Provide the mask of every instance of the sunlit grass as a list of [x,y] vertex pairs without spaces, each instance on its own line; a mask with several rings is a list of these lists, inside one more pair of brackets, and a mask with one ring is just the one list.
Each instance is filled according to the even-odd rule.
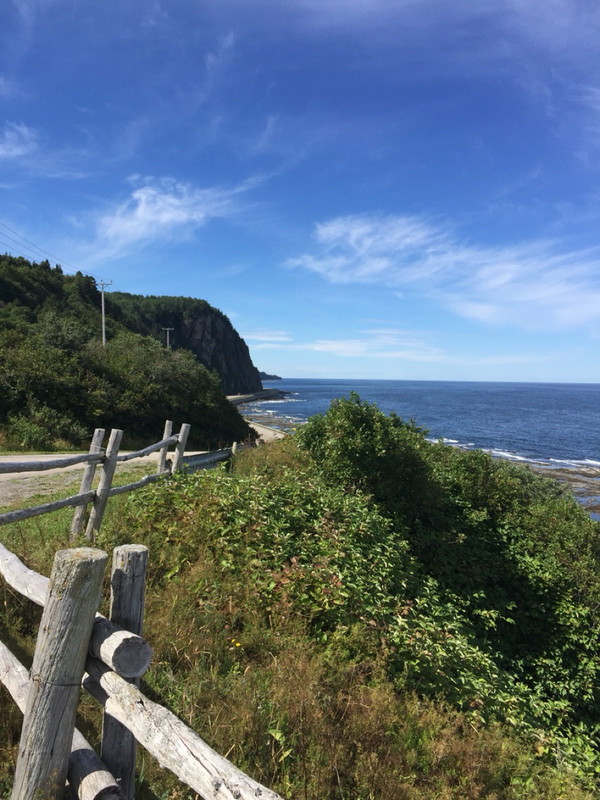
[[[389,578],[385,561],[399,555],[392,527],[362,496],[326,486],[291,440],[239,455],[231,472],[224,468],[193,476],[181,476],[156,487],[111,499],[96,545],[110,553],[118,544],[141,543],[150,548],[144,633],[155,651],[141,690],[173,711],[220,752],[257,779],[291,800],[537,800],[590,800],[594,794],[580,787],[567,769],[556,769],[537,744],[501,722],[480,723],[471,712],[451,707],[440,692],[435,696],[406,685],[406,677],[395,661],[394,644],[386,632],[386,598],[369,595],[370,587]],[[72,510],[66,510],[0,528],[0,539],[32,568],[48,575],[55,550],[68,546]],[[26,658],[33,648],[39,611],[2,584],[1,635]],[[193,794],[143,752],[139,753],[137,798],[193,798]],[[20,722],[4,693],[0,693],[0,796],[8,796]],[[88,699],[82,702],[80,725],[93,743],[100,741],[100,709]],[[122,471],[118,482],[132,481],[149,471],[146,465]]]

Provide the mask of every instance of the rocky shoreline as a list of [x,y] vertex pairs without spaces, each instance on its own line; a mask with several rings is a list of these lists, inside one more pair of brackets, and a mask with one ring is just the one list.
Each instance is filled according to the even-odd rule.
[[233,405],[237,406],[251,402],[283,399],[291,393],[277,389],[264,389],[254,393],[233,395],[229,395],[227,398]]
[[568,486],[582,506],[596,519],[600,519],[600,468],[594,467],[581,467],[577,468],[559,467],[550,467],[537,464],[530,464],[529,467],[535,472],[545,477],[552,478],[563,484]]

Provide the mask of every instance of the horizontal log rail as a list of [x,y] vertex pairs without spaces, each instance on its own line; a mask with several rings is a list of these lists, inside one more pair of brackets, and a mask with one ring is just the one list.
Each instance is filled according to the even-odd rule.
[[176,434],[168,437],[141,450],[116,456],[118,462],[126,462],[133,459],[147,456],[165,447],[168,447],[177,443],[179,438]]
[[211,467],[215,464],[226,461],[230,458],[233,452],[233,448],[226,448],[220,450],[197,454],[183,457],[182,465],[186,472],[190,472]]
[[[0,525],[22,521],[67,507],[75,507],[71,530],[71,539],[76,539],[82,531],[88,504],[93,504],[85,533],[87,540],[92,542],[101,525],[107,501],[112,496],[139,489],[164,477],[181,468],[190,426],[186,423],[182,424],[179,434],[172,434],[173,423],[168,420],[161,440],[137,451],[119,454],[119,447],[123,433],[119,430],[112,430],[106,449],[102,447],[105,429],[96,429],[91,442],[90,451],[86,454],[25,462],[0,462],[0,474],[34,472],[63,469],[81,465],[85,467],[78,494],[55,501],[17,510],[0,513]],[[117,463],[123,463],[148,456],[155,452],[159,453],[156,473],[121,487],[113,487],[112,484]],[[97,490],[92,487],[97,465],[103,465]],[[170,446],[174,447],[173,461],[167,461],[167,453]]]
[[93,501],[96,495],[95,491],[91,490],[85,493],[72,496],[56,501],[25,509],[17,510],[0,514],[0,525],[24,520],[38,516],[67,507],[80,506],[85,505]]
[[[142,638],[120,628],[97,613],[91,631],[81,635],[90,637],[81,686],[102,705],[104,715],[102,757],[98,756],[79,732],[74,728],[74,711],[68,723],[63,720],[59,703],[54,701],[51,711],[36,698],[43,692],[58,697],[75,686],[70,678],[55,680],[53,676],[63,674],[63,668],[45,655],[44,636],[54,635],[53,649],[62,645],[63,639],[53,631],[56,624],[51,610],[63,600],[63,580],[54,568],[50,580],[31,570],[0,543],[0,570],[11,585],[34,602],[45,605],[32,672],[28,673],[7,647],[0,642],[0,679],[25,715],[24,731],[28,733],[21,741],[13,791],[13,800],[58,800],[61,775],[66,775],[79,800],[134,800],[135,741],[145,748],[158,762],[206,800],[283,800],[278,794],[256,781],[214,750],[197,734],[170,711],[144,695],[131,674],[123,677],[116,672],[113,660],[105,657],[104,646],[112,637],[122,635],[147,646]],[[141,632],[146,548],[135,545],[128,545],[115,550],[111,580],[111,617],[122,620],[131,613],[130,625]],[[47,760],[56,758],[49,729],[55,730],[64,752],[64,769],[51,785],[36,778],[35,795],[24,793],[19,788],[29,780],[26,764],[35,763],[36,776],[49,770]],[[57,553],[70,570],[69,560],[106,558],[106,554],[88,548]],[[79,606],[73,593],[62,612],[63,625],[67,624],[68,615]],[[36,674],[34,667],[46,657],[48,679]],[[37,726],[32,716],[48,716],[48,724]],[[127,736],[131,736],[131,748],[123,746]],[[99,590],[101,575],[97,573],[95,580]]]
[[[25,715],[13,789],[13,800],[59,800],[66,775],[72,790],[80,800],[134,800],[135,756],[136,740],[165,767],[206,800],[281,800],[280,796],[248,776],[216,752],[169,710],[148,699],[138,690],[139,680],[149,666],[153,649],[141,636],[145,571],[139,565],[147,559],[146,549],[132,544],[116,550],[111,579],[111,620],[93,611],[98,605],[101,577],[98,571],[106,561],[106,553],[86,548],[58,553],[50,580],[27,567],[0,542],[0,574],[13,589],[44,608],[31,674],[0,641],[0,679]],[[108,497],[138,489],[182,469],[190,472],[211,467],[232,457],[237,447],[185,457],[185,447],[190,426],[184,423],[178,435],[171,435],[172,425],[168,420],[162,440],[134,453],[118,455],[122,431],[113,429],[106,449],[101,448],[105,430],[95,430],[89,454],[26,464],[0,464],[0,473],[29,472],[86,465],[78,495],[32,508],[0,514],[0,524],[14,522],[75,505],[71,535],[74,539],[81,531],[86,504],[93,503],[85,535],[91,541],[99,527]],[[101,759],[74,726],[76,697],[74,692],[85,661],[82,686],[103,705],[102,755]],[[159,452],[156,473],[121,487],[111,487],[116,464]],[[79,577],[79,568],[94,572],[98,595],[89,608],[88,581]],[[53,628],[60,617],[60,626],[68,626],[81,641],[79,645]],[[91,490],[96,465],[103,464],[98,489]],[[70,590],[65,592],[60,570],[68,570]],[[68,714],[63,714],[62,695],[68,700]],[[174,444],[172,463],[167,460],[167,449]],[[85,615],[75,620],[85,599]],[[85,566],[74,563],[85,556]]]
[[[90,641],[90,653],[100,659],[114,670],[125,677],[139,677],[148,669],[152,654],[152,648],[143,638],[121,628],[97,613]],[[4,579],[13,589],[39,606],[45,605],[49,582],[48,578],[26,567],[19,558],[0,543],[0,573]]]
[[102,704],[107,712],[133,733],[138,742],[165,767],[205,799],[234,800],[283,800],[279,795],[251,778],[214,750],[171,712],[151,700],[135,687],[97,661],[90,658],[86,664],[87,673],[83,679],[83,688]]
[[98,464],[103,462],[104,456],[100,454],[88,454],[73,456],[68,456],[50,460],[45,460],[26,462],[0,462],[0,474],[46,471],[52,469],[60,469],[87,463],[93,463]]
[[135,482],[121,486],[111,488],[109,492],[109,497],[111,497],[138,489],[150,484],[158,481],[162,478],[168,477],[171,473],[170,470],[166,469],[162,473],[158,473],[151,475],[147,475]]
[[[121,792],[113,776],[107,771],[105,766],[91,746],[77,728],[75,728],[72,743],[67,775],[71,788],[79,800],[122,800]],[[29,672],[2,642],[0,642],[0,681],[6,688],[22,713],[25,711],[29,681]]]

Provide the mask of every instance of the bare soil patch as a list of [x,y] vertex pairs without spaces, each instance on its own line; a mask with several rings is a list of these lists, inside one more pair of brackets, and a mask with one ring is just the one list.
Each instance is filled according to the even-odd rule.
[[[64,494],[65,497],[78,492],[85,464],[70,467],[34,472],[0,474],[0,508],[24,505],[27,500],[33,497],[55,494]],[[115,477],[117,483],[119,475],[137,473],[142,475],[152,471],[158,455],[154,455],[117,465]],[[17,463],[60,459],[62,454],[40,455],[23,454],[15,456],[0,456],[0,461],[4,463],[9,462]],[[97,480],[101,471],[97,470]]]

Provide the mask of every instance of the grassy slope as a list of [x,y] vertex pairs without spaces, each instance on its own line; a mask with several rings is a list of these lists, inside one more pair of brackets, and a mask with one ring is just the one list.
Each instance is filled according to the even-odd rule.
[[[98,544],[108,550],[119,543],[142,542],[151,548],[145,633],[155,649],[154,663],[144,682],[144,690],[172,709],[219,750],[259,780],[290,798],[378,798],[389,800],[428,798],[583,798],[595,796],[573,781],[566,757],[559,764],[540,737],[485,716],[468,702],[449,704],[443,692],[414,680],[415,670],[390,625],[398,611],[410,620],[420,568],[402,535],[362,492],[349,494],[323,480],[292,442],[265,447],[240,459],[233,474],[222,470],[177,479],[163,486],[111,501],[107,521]],[[2,541],[34,568],[46,573],[54,551],[66,544],[70,512],[2,528]],[[0,633],[26,661],[40,614],[4,586],[4,606],[0,621]],[[3,692],[0,717],[0,785],[8,796],[20,722]],[[146,757],[140,756],[139,798],[192,796]],[[83,701],[81,724],[92,741],[98,741],[98,713],[90,701]],[[424,658],[418,639],[428,635],[427,624],[413,626],[413,659]],[[440,630],[433,615],[430,628]]]

